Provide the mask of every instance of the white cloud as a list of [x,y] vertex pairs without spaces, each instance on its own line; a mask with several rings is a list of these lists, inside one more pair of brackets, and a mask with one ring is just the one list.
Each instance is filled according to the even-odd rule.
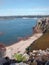
[[49,8],[34,8],[30,9],[32,8],[27,9],[23,8],[25,9],[22,8],[18,9],[20,8],[16,8],[14,9],[0,9],[0,16],[3,15],[1,16],[6,15],[49,15]]

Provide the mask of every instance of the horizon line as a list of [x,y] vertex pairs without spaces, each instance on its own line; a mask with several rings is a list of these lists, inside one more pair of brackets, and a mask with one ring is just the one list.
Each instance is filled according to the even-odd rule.
[[4,15],[0,16],[0,17],[9,16],[49,16],[49,13],[48,15],[44,14],[45,15]]

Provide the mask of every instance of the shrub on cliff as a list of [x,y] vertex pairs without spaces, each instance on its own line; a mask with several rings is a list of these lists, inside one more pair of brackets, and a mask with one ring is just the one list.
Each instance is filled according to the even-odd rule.
[[18,53],[14,55],[15,60],[17,60],[17,62],[25,62],[26,61],[26,57],[21,54],[18,54]]

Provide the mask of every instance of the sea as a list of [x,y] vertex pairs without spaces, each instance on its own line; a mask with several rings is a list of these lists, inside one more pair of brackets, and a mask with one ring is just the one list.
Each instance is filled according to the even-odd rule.
[[3,20],[0,20],[0,43],[2,43],[6,45],[10,45],[16,43],[14,42],[18,42],[19,38],[21,38],[22,36],[22,38],[27,36],[31,36],[33,33],[33,28],[36,24],[37,23],[37,19],[31,18],[26,19],[22,18],[17,18],[15,19],[9,19],[5,20],[7,19]]

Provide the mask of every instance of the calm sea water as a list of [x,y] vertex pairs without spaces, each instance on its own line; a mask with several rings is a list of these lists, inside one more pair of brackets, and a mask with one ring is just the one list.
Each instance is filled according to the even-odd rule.
[[13,43],[17,42],[18,38],[19,37],[23,37],[32,35],[33,31],[32,32],[32,27],[36,25],[36,19],[20,19],[22,18],[18,19],[20,18],[13,20],[0,20],[0,43],[5,43],[3,44],[9,45]]

